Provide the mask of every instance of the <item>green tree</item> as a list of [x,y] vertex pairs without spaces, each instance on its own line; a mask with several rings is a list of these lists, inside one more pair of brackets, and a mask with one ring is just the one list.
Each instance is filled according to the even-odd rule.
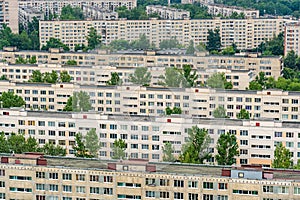
[[275,151],[274,152],[274,160],[272,162],[272,167],[275,168],[290,168],[291,166],[292,161],[291,158],[291,152],[287,148],[282,145],[282,143],[279,143],[276,147]]
[[226,109],[224,107],[220,106],[214,110],[213,113],[213,117],[216,118],[228,118],[228,116],[226,114]]
[[222,50],[222,54],[225,55],[234,55],[236,52],[233,46],[229,46],[227,47]]
[[129,79],[129,81],[135,84],[145,86],[149,86],[151,81],[151,73],[148,71],[147,67],[137,67],[134,72],[134,74],[130,74]]
[[171,143],[170,142],[166,142],[165,144],[164,142],[163,153],[163,161],[168,162],[174,162],[176,159],[173,154],[174,150],[175,150]]
[[239,155],[239,153],[238,148],[239,148],[236,137],[234,134],[231,134],[228,132],[226,133],[221,134],[217,142],[217,148],[218,154],[216,155],[216,159],[219,165],[231,165],[236,163],[236,161],[235,157]]
[[251,81],[249,84],[249,90],[262,90],[263,89],[261,85],[257,82],[255,81]]
[[211,155],[208,151],[209,144],[211,140],[206,129],[201,129],[196,126],[193,126],[192,128],[188,130],[188,139],[187,143],[183,145],[182,149],[182,153],[179,158],[182,163],[188,163],[203,164],[203,162],[211,157]]
[[84,18],[83,12],[80,7],[73,7],[70,5],[66,5],[68,6],[64,6],[61,11],[60,20],[83,20]]
[[159,81],[158,84],[161,85],[169,87],[180,87],[181,85],[182,80],[182,76],[177,68],[166,68],[165,75],[166,76],[161,76],[158,78],[163,79],[163,81]]
[[70,96],[67,101],[66,105],[64,106],[63,111],[73,111],[73,98],[74,97]]
[[98,152],[100,148],[99,139],[96,133],[96,129],[94,128],[90,130],[89,130],[86,135],[85,138],[85,144],[86,148],[93,157],[97,157],[98,156]]
[[71,81],[71,77],[68,73],[67,71],[61,71],[60,74],[60,78],[59,78],[62,83],[67,83]]
[[3,108],[20,107],[24,106],[25,104],[25,102],[22,97],[19,96],[14,94],[13,92],[3,92],[1,96],[0,95],[0,99],[1,105],[0,106]]
[[219,32],[221,31],[218,29],[214,29],[216,30],[208,30],[207,42],[206,47],[209,52],[214,51],[219,51],[221,48],[221,37]]
[[122,80],[120,78],[118,73],[116,72],[112,72],[111,75],[111,79],[107,81],[107,85],[121,85],[122,84]]
[[248,111],[245,109],[241,109],[239,113],[237,114],[237,118],[240,119],[250,119],[250,115]]
[[208,78],[206,82],[207,86],[211,87],[211,88],[228,89],[232,89],[233,86],[232,83],[227,81],[225,77],[225,73],[214,73],[213,75]]
[[68,65],[72,66],[77,65],[77,62],[74,60],[68,60],[66,63],[66,65]]
[[197,84],[198,74],[196,74],[196,70],[195,69],[192,73],[192,67],[189,65],[183,65],[183,68],[181,72],[183,79],[182,83],[182,87],[188,88],[186,87],[195,87]]
[[66,149],[58,145],[55,145],[51,143],[46,143],[41,149],[40,147],[40,151],[44,153],[45,155],[56,156],[65,156],[66,154]]
[[182,111],[180,107],[175,107],[172,109],[169,107],[167,107],[165,111],[166,113],[166,115],[177,114],[182,114]]
[[159,45],[159,48],[162,49],[170,49],[175,48],[179,48],[182,46],[178,43],[180,42],[175,38],[171,38],[171,39],[162,40]]
[[131,44],[130,44],[133,49],[144,50],[150,49],[151,45],[149,40],[147,38],[145,34],[141,34],[139,37],[139,39],[137,40],[132,41]]
[[75,156],[78,157],[90,158],[93,157],[93,156],[89,154],[88,150],[87,150],[83,140],[84,139],[81,133],[77,133],[75,136],[75,145],[73,147],[74,150],[76,151]]
[[11,133],[11,134],[8,139],[8,144],[10,151],[18,154],[25,152],[23,151],[26,150],[26,141],[24,135],[20,134]]
[[32,75],[30,79],[29,78],[29,82],[36,82],[40,83],[43,82],[43,74],[39,71],[41,70],[34,70],[32,73]]
[[295,70],[299,70],[299,69],[297,65],[297,58],[298,58],[296,53],[292,50],[293,51],[289,51],[287,55],[284,59],[284,67],[285,67]]
[[69,51],[69,47],[60,41],[60,39],[54,38],[50,38],[46,43],[46,45],[42,47],[42,50],[49,50],[51,48],[61,48],[65,50],[65,51]]
[[9,145],[4,132],[2,131],[0,134],[0,153],[10,153]]
[[114,40],[109,44],[109,48],[110,47],[114,50],[125,50],[130,49],[130,43],[126,40]]
[[193,55],[195,51],[194,42],[193,40],[190,40],[189,44],[187,48],[186,53],[188,55]]
[[33,137],[30,136],[29,139],[28,137],[25,143],[24,148],[22,153],[25,152],[37,152],[38,148],[38,144],[37,140]]
[[15,60],[16,64],[27,64],[27,60],[19,56],[16,60],[16,62]]
[[37,62],[36,56],[33,56],[29,58],[28,62],[31,64],[36,64]]
[[113,144],[112,151],[113,149],[113,157],[111,158],[116,159],[124,159],[126,154],[125,155],[125,151],[127,147],[127,145],[125,141],[121,139],[117,140],[115,140]]
[[79,91],[81,92],[75,92],[73,93],[72,102],[72,111],[77,112],[83,111],[86,112],[90,110],[91,110],[92,107],[90,101],[90,97],[87,92]]
[[0,78],[0,80],[8,80],[6,76],[7,75],[2,75]]
[[97,32],[97,30],[93,27],[91,27],[89,31],[89,33],[87,37],[88,45],[88,49],[94,49],[101,44],[101,37]]

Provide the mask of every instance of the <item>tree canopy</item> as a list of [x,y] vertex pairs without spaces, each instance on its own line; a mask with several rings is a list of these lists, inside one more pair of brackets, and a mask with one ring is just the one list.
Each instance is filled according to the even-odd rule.
[[217,147],[218,154],[216,155],[216,159],[219,165],[231,165],[236,163],[235,155],[236,156],[240,155],[239,154],[238,148],[239,148],[236,137],[234,134],[231,134],[228,132],[226,133],[221,134],[217,142]]
[[148,70],[147,67],[137,67],[134,72],[133,74],[130,74],[129,79],[129,81],[135,84],[145,86],[149,86],[151,82],[151,74]]
[[113,144],[112,151],[113,149],[113,157],[111,158],[116,159],[125,159],[125,155],[126,155],[125,151],[127,147],[127,145],[125,141],[121,139],[117,139],[119,140],[115,140]]
[[72,97],[69,97],[69,98],[65,107],[64,110],[67,111],[79,112],[83,111],[85,112],[89,111],[92,107],[90,101],[90,97],[88,93],[83,91],[79,91],[81,92],[74,92]]
[[240,119],[250,119],[250,115],[248,111],[245,109],[241,109],[239,113],[237,114],[237,118]]
[[69,51],[70,50],[68,46],[61,42],[60,39],[54,38],[50,38],[42,48],[42,50],[49,50],[51,48],[61,48],[65,50],[65,51]]
[[290,168],[292,164],[291,156],[291,152],[285,147],[284,147],[282,143],[278,143],[274,152],[274,159],[272,163],[272,167],[275,168]]
[[50,72],[41,73],[40,70],[34,70],[32,73],[31,78],[30,76],[29,82],[40,83],[50,83],[54,84],[60,82],[69,82],[71,81],[71,77],[68,73],[67,71],[63,71],[58,75],[56,71],[52,70],[51,74]]
[[232,89],[233,87],[232,83],[227,81],[225,77],[225,73],[215,73],[213,74],[207,79],[206,84],[208,87],[222,89]]
[[166,115],[177,114],[181,114],[182,112],[181,108],[179,107],[174,107],[173,109],[169,107],[168,107],[164,110],[166,111]]
[[121,85],[122,84],[122,80],[120,78],[118,73],[117,72],[113,72],[112,71],[110,80],[107,81],[107,85]]
[[0,97],[0,101],[1,105],[0,106],[3,108],[20,107],[24,106],[25,104],[25,102],[22,97],[21,97],[17,95],[12,92],[2,92],[2,95]]
[[168,162],[174,162],[176,159],[174,155],[173,156],[174,148],[170,142],[166,142],[165,144],[164,142],[163,153],[163,161]]
[[213,117],[216,118],[228,118],[228,116],[226,114],[226,109],[224,107],[220,106],[216,108],[213,112]]
[[75,151],[75,156],[77,157],[90,158],[95,156],[93,154],[92,156],[86,147],[84,140],[84,138],[82,134],[81,133],[77,133],[75,136],[75,146],[74,144],[73,148]]
[[88,45],[88,49],[92,49],[91,50],[96,48],[97,47],[101,44],[101,37],[97,32],[97,30],[93,27],[92,26],[89,30],[89,32],[87,37]]
[[206,129],[201,129],[196,126],[193,126],[192,128],[188,130],[188,141],[182,147],[182,153],[179,158],[179,160],[183,163],[188,163],[203,164],[203,162],[211,157],[211,155],[208,150],[209,145],[211,140]]
[[100,148],[99,139],[96,133],[96,129],[94,128],[90,130],[89,130],[86,135],[85,138],[86,148],[93,157],[97,157],[98,156],[98,152]]
[[179,42],[176,38],[172,38],[170,39],[162,40],[159,45],[159,48],[162,49],[169,49],[176,48],[180,48],[182,47]]
[[221,48],[221,41],[220,30],[218,29],[214,29],[216,30],[208,30],[208,32],[206,48],[209,52],[216,51],[218,52]]
[[76,6],[74,7],[70,6],[72,5],[67,5],[62,8],[60,16],[60,20],[82,20],[84,19],[84,15],[82,10],[81,8]]

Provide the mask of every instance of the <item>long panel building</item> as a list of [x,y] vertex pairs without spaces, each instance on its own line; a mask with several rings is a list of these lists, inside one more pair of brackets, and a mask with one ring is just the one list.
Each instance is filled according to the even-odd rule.
[[207,43],[208,30],[220,29],[222,47],[226,47],[235,43],[238,49],[253,49],[266,40],[270,40],[276,35],[284,31],[284,24],[291,20],[283,19],[266,19],[262,18],[258,19],[222,19],[218,18],[214,19],[198,19],[192,20],[188,19],[180,20],[159,20],[154,18],[149,20],[131,20],[121,19],[114,21],[109,20],[79,21],[40,21],[39,25],[40,31],[40,46],[46,45],[46,43],[51,37],[59,39],[73,50],[76,44],[87,44],[86,36],[87,36],[91,27],[95,28],[102,39],[102,43],[106,45],[115,40],[119,39],[131,41],[139,39],[141,34],[145,34],[149,41],[158,47],[161,41],[172,38],[176,38],[182,45],[188,45],[191,40],[193,40],[195,45]]
[[18,14],[15,13],[18,13],[18,0],[0,0],[0,29],[2,29],[2,25],[4,24],[8,25],[11,29],[13,33],[19,33]]
[[181,152],[182,147],[185,143],[188,136],[188,130],[194,126],[201,128],[207,129],[211,139],[208,151],[212,153],[212,158],[206,162],[211,163],[217,163],[214,158],[217,153],[216,145],[219,135],[227,132],[236,135],[240,154],[236,159],[238,164],[259,164],[269,168],[274,157],[274,151],[277,144],[281,143],[289,149],[292,154],[293,163],[296,163],[300,156],[299,122],[268,120],[264,119],[256,120],[206,119],[192,118],[184,116],[165,116],[153,117],[146,115],[141,116],[119,115],[105,115],[98,112],[92,112],[74,113],[25,111],[25,110],[15,108],[13,109],[0,109],[0,132],[3,131],[8,137],[12,132],[25,134],[25,137],[33,137],[37,139],[38,143],[42,146],[46,143],[56,144],[66,148],[68,156],[74,156],[75,134],[81,132],[84,136],[90,130],[95,128],[101,145],[98,156],[103,159],[111,159],[113,155],[112,147],[115,140],[122,139],[127,143],[126,158],[145,159],[152,161],[162,161],[163,157],[163,147],[166,142],[170,142],[174,148],[174,154],[177,158]]
[[250,166],[246,166],[231,168],[230,167],[171,164],[163,163],[151,163],[141,160],[132,160],[120,162],[107,162],[100,160],[48,158],[41,155],[29,154],[20,154],[9,156],[2,156],[0,167],[0,197],[3,199],[16,199],[21,197],[25,200],[44,200],[48,199],[55,200],[61,199],[66,200],[95,200],[138,199],[146,200],[151,199],[198,200],[269,200],[273,199],[290,200],[294,200],[299,199],[300,190],[299,175],[299,171],[255,168]]
[[103,112],[106,114],[118,114],[135,115],[144,114],[152,116],[164,115],[166,107],[181,107],[183,115],[200,118],[212,117],[215,109],[219,107],[225,107],[227,116],[234,119],[243,107],[249,112],[251,118],[266,118],[278,120],[289,120],[298,121],[300,113],[299,108],[299,101],[300,93],[277,90],[250,91],[244,90],[218,90],[206,88],[173,88],[130,86],[101,86],[79,85],[70,83],[52,84],[26,83],[14,83],[7,81],[2,81],[0,87],[0,92],[10,91],[22,97],[26,101],[25,109],[56,111],[62,111],[67,102],[68,98],[75,92],[83,91],[89,93],[92,110]]

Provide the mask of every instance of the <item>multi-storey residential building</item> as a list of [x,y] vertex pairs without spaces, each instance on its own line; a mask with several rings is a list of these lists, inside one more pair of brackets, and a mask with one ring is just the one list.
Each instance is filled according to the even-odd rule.
[[274,35],[277,35],[284,31],[284,23],[291,20],[285,19],[205,19],[200,19],[192,20],[188,19],[180,20],[159,20],[154,18],[149,20],[133,20],[119,19],[114,21],[108,20],[78,21],[40,21],[40,42],[41,48],[52,37],[59,39],[73,50],[76,44],[83,44],[87,45],[86,35],[87,36],[91,27],[95,28],[102,39],[102,43],[107,45],[114,40],[121,39],[131,41],[139,39],[140,35],[145,34],[149,41],[158,47],[161,41],[172,38],[176,38],[182,45],[189,45],[190,41],[193,40],[195,45],[202,44],[200,43],[206,44],[209,30],[219,29],[221,38],[222,47],[226,47],[235,43],[238,49],[252,49],[257,47],[261,42],[272,39]]
[[289,53],[288,52],[293,50],[299,57],[300,53],[300,43],[299,39],[300,33],[300,22],[293,22],[295,23],[290,23],[286,24],[285,28],[284,37],[284,54],[285,56]]
[[0,0],[0,29],[1,29],[3,24],[4,24],[8,25],[11,29],[13,33],[19,33],[18,14],[15,13],[18,13],[18,0]]
[[170,7],[163,6],[157,5],[148,5],[150,6],[146,6],[146,11],[148,15],[151,14],[157,13],[162,19],[173,19],[171,20],[178,19],[182,19],[189,18],[190,16],[190,12],[188,11],[183,10]]
[[118,13],[114,11],[109,10],[104,8],[100,8],[96,6],[89,6],[83,5],[82,7],[83,13],[85,17],[94,20],[113,20],[118,19]]
[[23,25],[24,28],[26,28],[28,27],[28,23],[32,21],[35,17],[38,20],[44,20],[44,13],[32,7],[19,7],[19,23]]
[[[262,57],[255,54],[232,56],[224,56],[208,55],[204,53],[198,53],[195,55],[188,55],[165,51],[126,51],[115,53],[111,53],[104,51],[86,53],[74,52],[65,52],[53,51],[58,49],[53,49],[48,52],[42,51],[15,51],[7,48],[3,51],[0,51],[0,59],[12,64],[16,63],[16,59],[20,57],[27,59],[36,56],[37,63],[50,64],[60,64],[65,65],[70,60],[75,60],[78,66],[109,66],[118,68],[122,68],[126,71],[127,68],[146,67],[152,70],[153,76],[156,76],[156,71],[160,68],[174,67],[181,68],[185,65],[191,65],[192,67],[200,72],[205,70],[209,75],[208,71],[221,70],[227,70],[236,71],[235,74],[244,71],[253,71],[257,74],[262,71],[268,77],[273,77],[276,79],[280,76],[282,68],[282,61],[280,57]],[[237,84],[241,78],[237,78],[231,77],[234,87],[242,89]],[[207,78],[205,73],[199,75],[199,81],[205,81]],[[245,81],[250,80],[254,75],[250,75]],[[120,76],[124,76],[124,74],[120,74]]]
[[238,164],[259,164],[269,168],[274,157],[274,151],[277,144],[281,143],[289,149],[292,154],[292,160],[295,164],[300,157],[299,144],[300,146],[300,140],[298,131],[300,126],[300,122],[263,120],[243,120],[221,119],[205,119],[193,118],[177,115],[153,117],[145,115],[141,116],[117,115],[105,115],[96,112],[76,113],[48,112],[27,111],[16,109],[0,109],[1,116],[0,131],[10,136],[11,132],[24,134],[27,139],[30,136],[36,138],[38,143],[42,146],[47,142],[59,145],[66,148],[68,156],[74,156],[75,134],[80,132],[85,136],[88,131],[95,128],[101,145],[98,156],[103,159],[111,159],[113,155],[112,145],[116,139],[122,139],[127,143],[126,156],[130,158],[146,159],[152,161],[162,161],[163,157],[163,147],[166,142],[170,142],[174,148],[174,155],[177,159],[188,136],[188,130],[194,126],[201,128],[207,129],[211,140],[208,151],[212,152],[212,158],[207,162],[212,163],[216,163],[215,156],[218,153],[216,148],[218,139],[221,134],[228,132],[236,135],[240,154],[236,159]]
[[287,170],[264,169],[257,167],[249,166],[245,166],[233,168],[228,167],[191,165],[163,163],[149,163],[143,160],[133,160],[107,163],[101,160],[75,159],[50,158],[39,155],[30,154],[18,154],[11,156],[1,156],[0,173],[0,178],[1,184],[0,193],[1,199],[16,199],[21,197],[25,200],[30,200],[35,199],[39,200],[52,199],[74,200],[97,199],[105,200],[128,199],[138,199],[145,200],[149,199],[200,200],[229,200],[233,199],[248,200],[271,200],[269,199],[295,200],[299,198],[300,189],[299,178],[299,171]]
[[250,113],[251,118],[266,118],[278,120],[289,120],[298,121],[300,113],[299,108],[299,92],[292,92],[277,90],[249,91],[245,90],[218,90],[206,88],[173,88],[130,86],[103,86],[81,85],[63,83],[59,84],[13,83],[6,81],[2,81],[0,87],[0,92],[6,91],[10,91],[22,97],[26,101],[25,109],[37,109],[53,111],[62,111],[69,97],[75,92],[84,91],[89,94],[92,106],[92,110],[103,112],[107,114],[124,114],[131,115],[144,114],[152,116],[164,115],[166,107],[180,107],[185,115],[199,118],[212,117],[215,109],[221,106],[227,110],[227,116],[234,119],[243,107]]
[[104,8],[110,10],[115,11],[116,8],[120,6],[124,6],[128,8],[129,10],[136,7],[137,5],[137,1],[135,0],[62,0],[58,1],[54,0],[19,0],[19,6],[24,7],[33,7],[44,13],[46,14],[44,15],[49,15],[49,13],[60,15],[61,11],[63,7],[68,5],[81,7],[84,6],[95,6]]
[[[66,70],[71,77],[71,82],[82,85],[107,85],[107,84],[111,77],[111,72],[116,72],[118,73],[123,85],[128,85],[132,84],[129,80],[130,74],[133,74],[136,68],[134,67],[126,67],[104,66],[73,66],[53,64],[40,64],[36,65],[22,64],[8,64],[0,63],[0,75],[5,77],[9,80],[13,82],[28,82],[32,75],[33,71],[38,70],[43,73],[56,71],[58,74]],[[198,85],[204,84],[210,76],[216,73],[224,73],[227,81],[231,81],[233,85],[233,89],[245,89],[249,87],[249,82],[253,80],[256,74],[255,70],[237,70],[215,69],[207,69],[199,70],[195,69],[198,75],[198,79],[196,81]],[[148,69],[152,74],[150,86],[155,86],[159,85],[159,81],[163,81],[160,77],[165,74],[165,69],[164,65],[159,67],[148,67]]]
[[208,11],[207,9],[208,13],[209,13],[215,16],[221,15],[225,17],[230,17],[233,13],[242,14],[242,13],[244,14],[246,18],[259,18],[259,10],[249,9],[244,8],[240,7],[223,5],[224,4],[217,4],[201,3],[202,6],[207,7]]

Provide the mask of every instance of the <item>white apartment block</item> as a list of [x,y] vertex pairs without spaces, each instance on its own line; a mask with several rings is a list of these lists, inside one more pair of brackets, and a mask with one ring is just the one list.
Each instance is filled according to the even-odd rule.
[[28,27],[28,23],[32,21],[35,17],[38,20],[44,20],[44,13],[32,7],[19,7],[19,23],[23,25],[26,29]]
[[[109,66],[73,66],[54,64],[40,64],[36,65],[22,64],[8,64],[0,63],[0,76],[5,76],[9,80],[13,82],[28,82],[32,75],[33,71],[38,70],[42,73],[56,71],[58,74],[66,70],[71,77],[71,82],[81,85],[106,85],[109,80],[110,80],[112,71],[118,73],[123,85],[133,85],[129,80],[129,75],[134,73],[136,68],[117,67]],[[215,73],[224,73],[227,81],[231,81],[233,85],[233,89],[245,89],[249,87],[249,82],[252,81],[257,74],[254,70],[236,70],[216,69],[210,70],[212,69],[200,70],[195,69],[198,75],[197,84],[205,83],[210,76]],[[160,77],[165,74],[165,67],[161,66],[162,67],[149,67],[148,69],[151,73],[152,76],[150,86],[155,86],[159,85]]]
[[41,11],[48,16],[50,13],[60,15],[62,8],[68,5],[75,6],[82,8],[82,6],[95,6],[104,8],[110,10],[114,11],[117,7],[122,6],[126,6],[129,10],[136,7],[137,5],[137,1],[135,0],[58,0],[60,1],[54,0],[19,0],[19,6],[22,7],[33,7]]
[[162,19],[171,19],[173,20],[189,18],[190,16],[190,12],[188,11],[183,10],[170,7],[163,6],[157,5],[148,5],[150,6],[146,6],[146,11],[148,15],[151,14],[157,13],[161,18]]
[[[75,60],[78,66],[109,66],[119,68],[125,71],[134,69],[137,67],[147,67],[151,73],[153,73],[154,78],[161,73],[159,69],[170,67],[182,68],[185,65],[190,65],[199,72],[204,73],[199,75],[199,81],[203,82],[208,78],[205,73],[209,74],[215,71],[222,71],[226,73],[247,73],[250,75],[244,80],[240,78],[233,78],[231,79],[235,89],[239,88],[242,89],[246,85],[240,82],[241,86],[237,83],[240,81],[245,81],[251,80],[254,75],[250,73],[253,71],[257,74],[261,71],[265,73],[267,77],[273,77],[277,79],[280,76],[282,68],[282,61],[280,57],[262,57],[254,54],[231,56],[226,56],[208,55],[204,53],[198,53],[195,55],[175,54],[174,52],[164,51],[123,51],[116,53],[112,53],[105,51],[100,51],[87,53],[73,52],[62,52],[51,50],[49,52],[41,51],[15,51],[12,49],[6,48],[2,51],[0,51],[0,60],[6,61],[8,63],[15,64],[17,58],[21,57],[25,59],[31,58],[35,56],[38,64],[57,64],[65,65],[68,60]],[[124,76],[124,73],[120,74],[120,76]],[[230,80],[229,76],[227,79]]]
[[284,54],[285,56],[289,53],[288,52],[293,50],[299,57],[300,53],[300,40],[299,42],[300,34],[300,22],[293,22],[295,23],[290,23],[286,24],[285,28],[284,37]]
[[82,7],[83,13],[85,17],[94,20],[113,20],[118,19],[118,13],[114,11],[109,10],[104,8],[100,8],[96,6],[89,6],[83,5]]
[[13,33],[18,33],[19,31],[18,18],[18,14],[15,13],[18,13],[18,0],[0,0],[0,29],[1,29],[3,24],[4,24],[8,25],[11,29]]
[[242,13],[244,14],[246,18],[259,18],[259,10],[247,9],[240,7],[232,6],[228,6],[221,4],[210,4],[202,3],[201,2],[202,6],[207,7],[209,13],[215,16],[221,15],[225,17],[229,17],[234,13],[240,14]]
[[180,20],[159,20],[154,18],[149,20],[131,20],[121,19],[113,21],[109,20],[65,21],[40,21],[40,42],[41,48],[51,37],[59,39],[73,50],[76,44],[87,44],[86,38],[91,27],[95,28],[102,39],[102,43],[106,45],[115,40],[120,39],[131,41],[138,40],[141,34],[145,34],[148,39],[158,47],[161,41],[172,38],[176,38],[182,45],[188,45],[191,39],[193,40],[195,45],[207,43],[208,30],[220,29],[222,47],[226,47],[235,43],[238,49],[252,49],[256,47],[262,42],[272,39],[274,35],[277,35],[284,31],[284,25],[287,19],[207,19],[200,19],[192,20],[188,19]]
[[75,137],[76,133],[80,132],[84,135],[93,128],[95,128],[101,145],[99,152],[99,158],[105,159],[109,159],[113,156],[112,145],[115,140],[120,138],[124,140],[127,144],[126,154],[127,158],[146,159],[153,162],[162,161],[163,149],[164,143],[168,142],[172,143],[174,149],[174,154],[177,158],[188,136],[188,129],[194,126],[201,128],[207,129],[211,138],[211,142],[208,150],[212,153],[212,158],[207,162],[216,163],[214,157],[217,153],[216,145],[220,134],[228,132],[236,135],[239,146],[239,150],[240,154],[237,158],[237,164],[259,164],[269,168],[274,157],[274,151],[278,143],[282,142],[292,153],[292,159],[295,164],[300,157],[300,122],[261,120],[242,120],[220,119],[203,119],[180,116],[167,116],[153,117],[145,115],[141,116],[117,115],[104,115],[96,112],[80,113],[44,112],[26,111],[15,108],[13,109],[0,109],[0,131],[3,131],[8,136],[11,132],[22,133],[27,137],[31,136],[36,138],[39,144],[42,145],[48,142],[62,146],[67,149],[68,156],[74,156],[73,146],[75,143]]
[[22,97],[26,101],[25,110],[32,110],[62,111],[67,102],[68,98],[75,92],[83,91],[89,93],[92,110],[109,114],[142,115],[157,116],[164,115],[166,107],[181,107],[183,115],[190,117],[201,118],[213,117],[213,111],[217,108],[221,106],[226,109],[228,117],[234,119],[243,107],[249,112],[252,119],[262,119],[266,118],[270,119],[298,121],[300,117],[299,102],[300,92],[291,92],[276,90],[253,91],[241,90],[218,90],[206,88],[174,88],[130,86],[105,86],[79,85],[70,83],[52,84],[20,83],[14,83],[7,81],[2,81],[0,87],[0,92],[10,91]]

